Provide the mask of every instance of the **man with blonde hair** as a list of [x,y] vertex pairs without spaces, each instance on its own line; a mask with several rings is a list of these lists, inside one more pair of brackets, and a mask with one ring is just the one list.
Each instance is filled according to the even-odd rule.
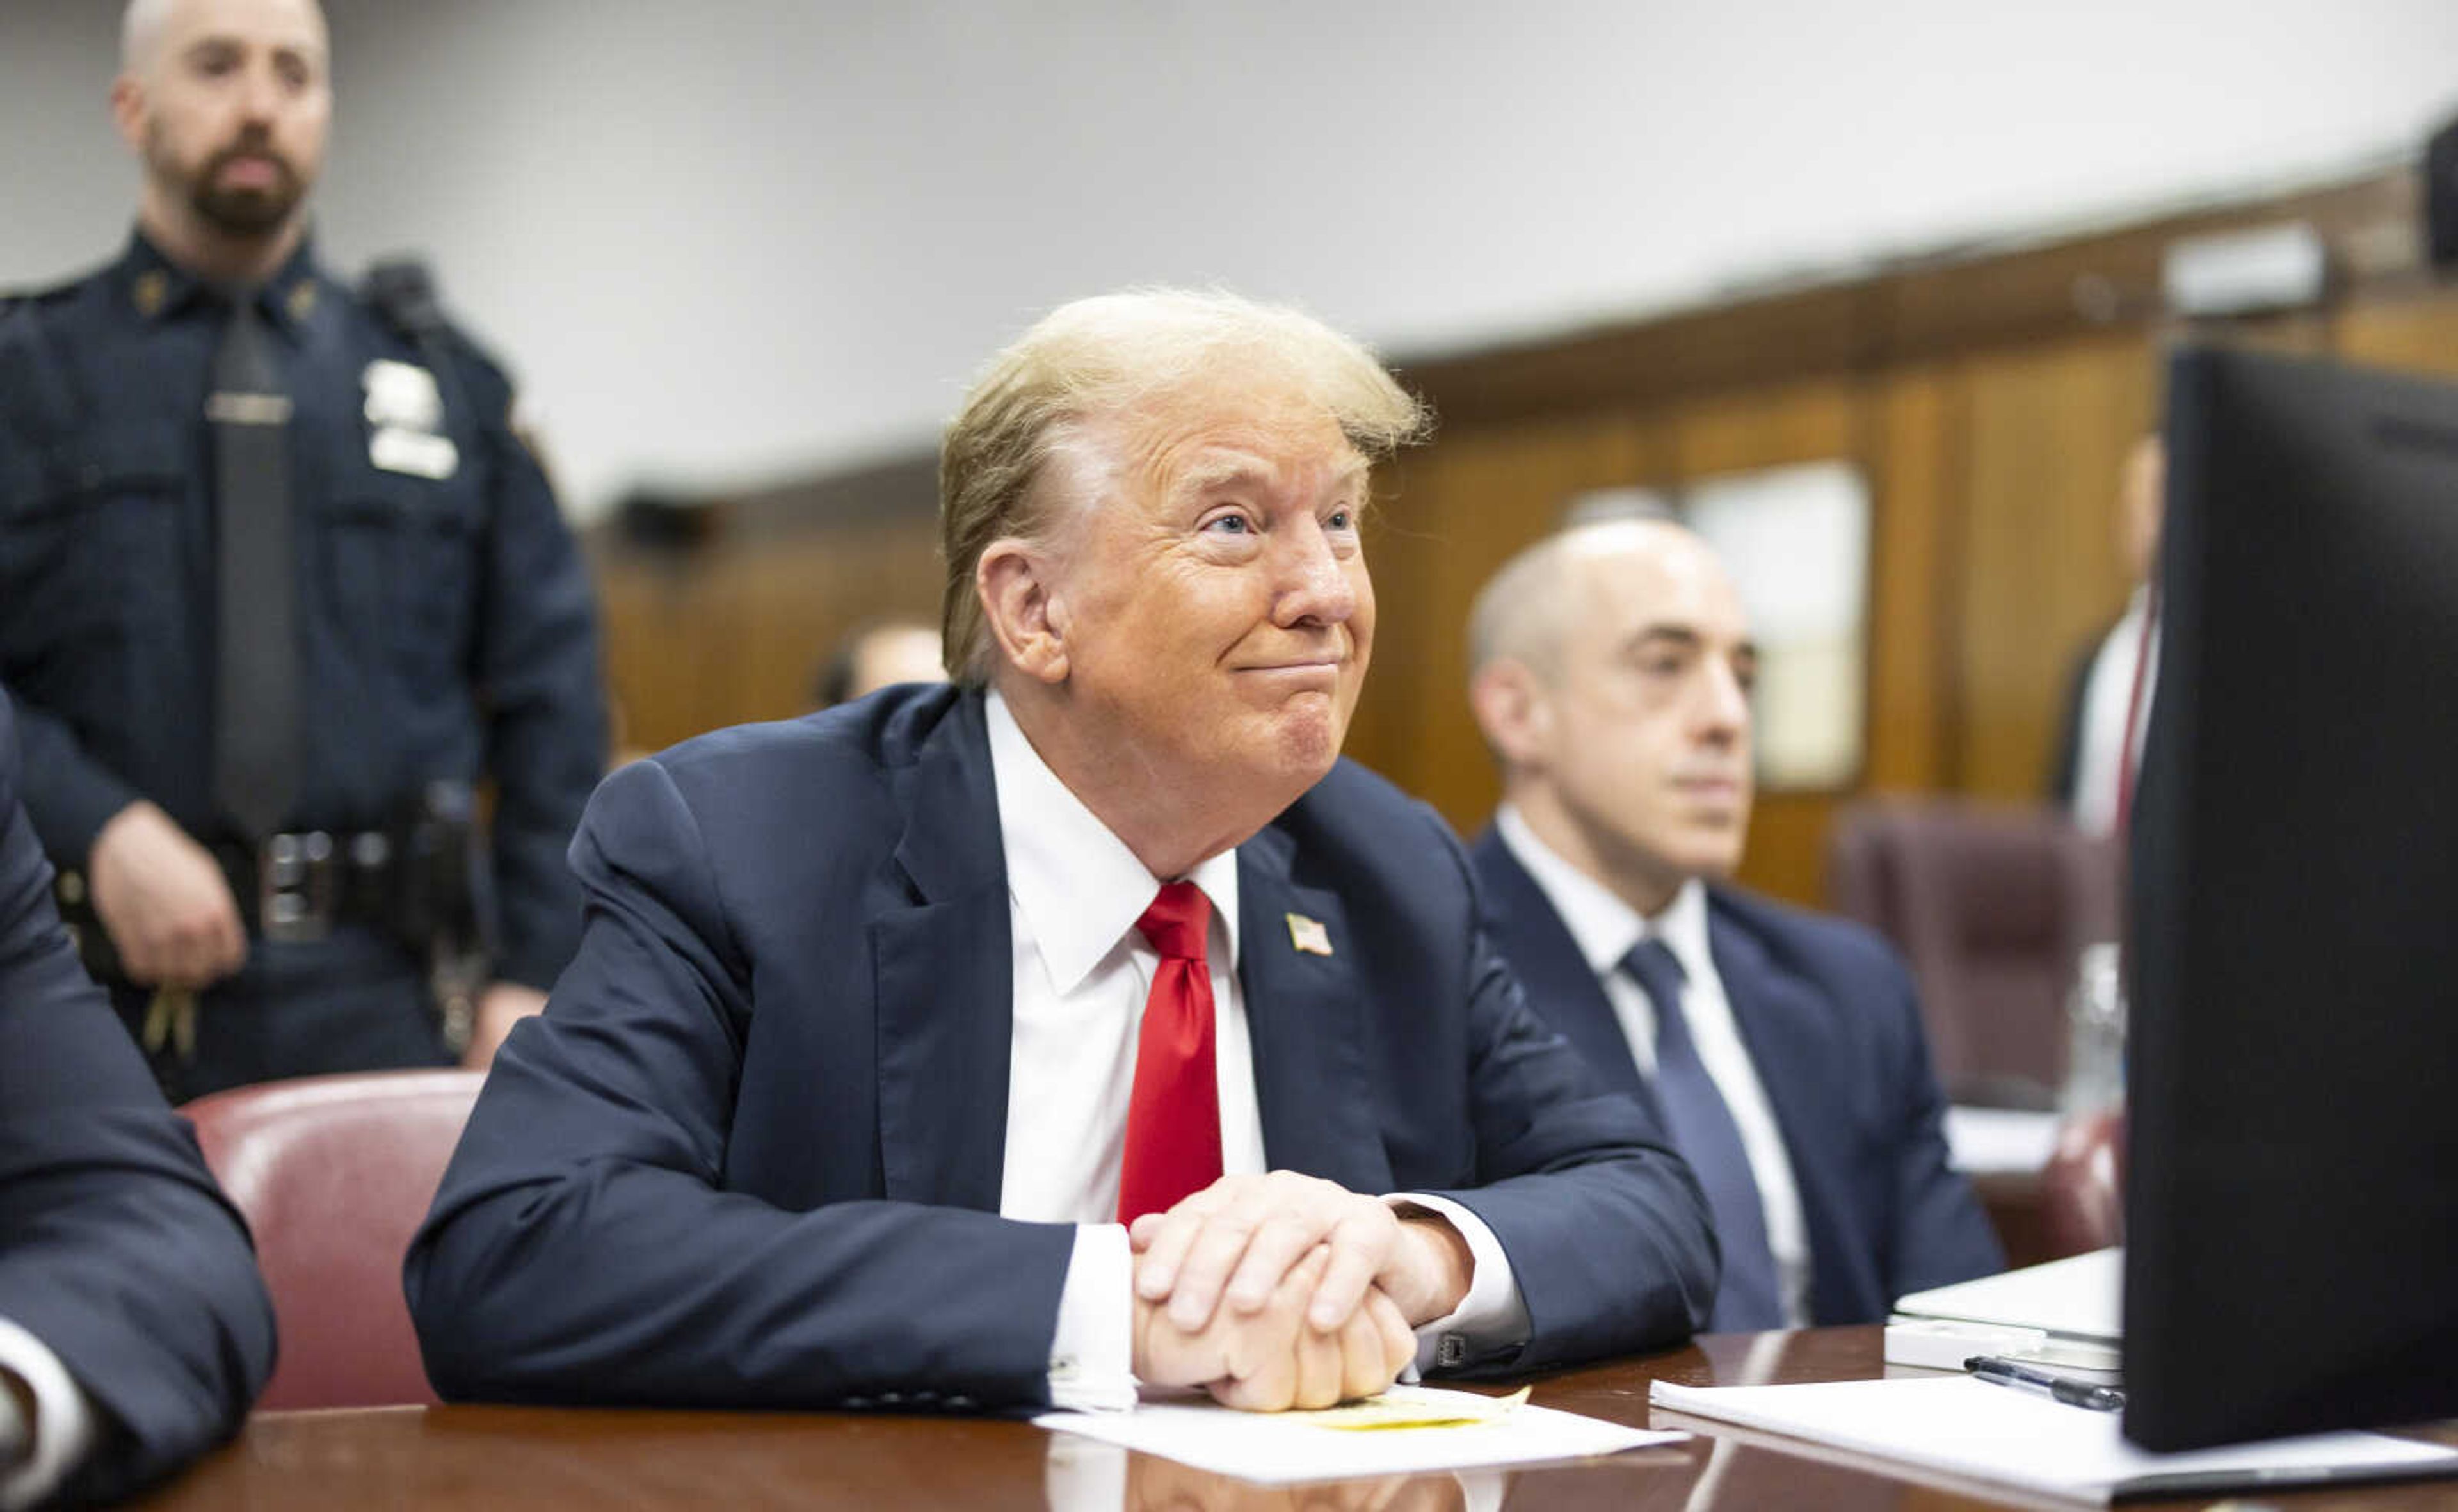
[[1422,429],[1421,410],[1363,349],[1304,316],[1231,297],[1156,291],[1084,300],[1053,312],[989,364],[944,439],[942,490],[950,688],[895,690],[792,723],[718,733],[617,773],[594,801],[573,856],[593,905],[581,952],[545,1014],[510,1039],[408,1261],[407,1283],[431,1377],[451,1397],[747,1405],[1132,1405],[1136,1383],[1199,1387],[1248,1409],[1314,1405],[1380,1389],[1408,1366],[1529,1370],[1677,1339],[1701,1317],[1715,1259],[1696,1185],[1637,1104],[1595,1087],[1568,1046],[1541,1028],[1478,931],[1464,856],[1434,815],[1338,756],[1371,651],[1375,603],[1360,539],[1372,462]]
[[1538,543],[1505,564],[1480,594],[1471,616],[1471,704],[1504,774],[1505,802],[1471,854],[1492,913],[1495,939],[1541,1012],[1613,1086],[1650,1102],[1700,1179],[1717,1219],[1723,1271],[1711,1324],[1720,1332],[1878,1321],[1900,1295],[2000,1270],[2003,1257],[1966,1181],[1948,1167],[1939,1094],[1907,972],[1869,931],[1749,895],[1729,884],[1746,839],[1753,797],[1750,694],[1759,656],[1738,591],[1706,542],[1671,521],[1625,519],[1575,527]]

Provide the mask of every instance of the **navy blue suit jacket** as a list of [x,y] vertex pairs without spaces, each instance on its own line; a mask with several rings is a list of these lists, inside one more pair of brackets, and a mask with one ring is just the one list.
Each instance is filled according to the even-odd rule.
[[[535,1400],[795,1406],[1046,1401],[1050,1351],[1073,1229],[998,1216],[1013,1008],[1010,901],[981,696],[947,689],[900,689],[794,722],[719,732],[613,775],[594,798],[572,855],[590,901],[582,948],[542,1018],[522,1023],[502,1051],[406,1268],[429,1376],[446,1396]],[[1431,812],[1345,763],[1239,851],[1243,984],[1267,1158],[1363,1192],[1429,1191],[1457,1198],[1489,1223],[1509,1255],[1533,1323],[1526,1347],[1492,1368],[1531,1369],[1677,1340],[1705,1316],[1716,1263],[1698,1186],[1637,1102],[1604,1091],[1569,1046],[1539,1025],[1480,931],[1465,855]],[[1323,922],[1334,955],[1293,949],[1289,913]]]
[[190,1127],[168,1108],[131,1039],[79,963],[51,903],[52,875],[18,799],[19,756],[12,710],[0,695],[0,1315],[44,1341],[102,1412],[95,1452],[67,1484],[73,1497],[112,1497],[166,1473],[235,1429],[270,1373],[274,1357],[273,1316],[243,1223],[208,1172]]
[[[1895,1298],[1911,1292],[2001,1271],[2004,1255],[1965,1178],[1948,1168],[1943,1108],[1908,973],[1880,939],[1858,925],[1783,906],[1730,889],[1708,888],[1710,948],[1740,1032],[1776,1115],[1801,1193],[1813,1264],[1810,1314],[1819,1326],[1883,1320]],[[1490,829],[1471,848],[1497,940],[1536,1010],[1583,1052],[1612,1086],[1650,1096],[1603,987],[1544,892]]]

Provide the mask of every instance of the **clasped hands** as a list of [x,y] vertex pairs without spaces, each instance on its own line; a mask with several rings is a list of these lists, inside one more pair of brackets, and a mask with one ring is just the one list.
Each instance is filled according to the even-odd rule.
[[1134,1366],[1136,1377],[1148,1384],[1201,1387],[1224,1405],[1255,1411],[1316,1408],[1380,1391],[1394,1380],[1415,1356],[1414,1327],[1453,1313],[1468,1290],[1472,1265],[1466,1242],[1446,1219],[1429,1212],[1404,1217],[1389,1205],[1317,1178],[1278,1171],[1222,1178],[1164,1213],[1145,1214],[1130,1227],[1135,1261]]

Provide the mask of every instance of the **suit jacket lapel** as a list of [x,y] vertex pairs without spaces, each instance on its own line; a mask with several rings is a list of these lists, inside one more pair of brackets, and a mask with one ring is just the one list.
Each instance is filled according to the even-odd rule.
[[[1302,882],[1294,876],[1295,845],[1285,832],[1268,827],[1238,849],[1240,931],[1239,972],[1250,1034],[1260,1116],[1268,1165],[1319,1175],[1357,1191],[1386,1191],[1392,1179],[1380,1132],[1359,1021],[1365,991],[1357,979],[1359,945],[1350,934],[1338,895]],[[1329,956],[1297,949],[1289,918],[1292,914],[1321,924],[1333,951]]]
[[1803,984],[1771,960],[1756,937],[1735,923],[1719,909],[1710,891],[1710,948],[1740,1034],[1780,1127],[1803,1210],[1814,1270],[1811,1305],[1813,1320],[1859,1311],[1836,1294],[1846,1283],[1837,1268],[1843,1257],[1864,1253],[1867,1242],[1845,1218],[1856,1198],[1848,1190],[1850,1111],[1838,1096],[1837,1068],[1849,1063],[1834,1040],[1832,1020]]
[[885,1195],[891,1199],[995,1212],[1000,1200],[1012,1030],[1011,931],[1002,842],[981,697],[965,694],[923,741],[913,764],[891,774],[892,787],[907,824],[895,858],[911,888],[909,904],[884,910],[869,925],[876,974],[881,1155]]
[[1653,1090],[1640,1074],[1621,1025],[1594,970],[1545,894],[1495,832],[1488,830],[1472,851],[1499,943],[1537,1016],[1574,1046],[1609,1088],[1633,1094],[1656,1112]]

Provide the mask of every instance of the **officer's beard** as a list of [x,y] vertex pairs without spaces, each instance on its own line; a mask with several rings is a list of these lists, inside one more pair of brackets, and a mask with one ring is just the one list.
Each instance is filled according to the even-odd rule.
[[[200,219],[226,235],[240,238],[260,238],[278,230],[290,218],[304,194],[304,187],[292,164],[274,150],[267,135],[260,129],[251,127],[227,146],[215,153],[187,183],[188,202]],[[273,182],[262,187],[221,188],[223,170],[235,160],[256,157],[273,166]],[[167,163],[167,155],[156,142],[157,161]]]

